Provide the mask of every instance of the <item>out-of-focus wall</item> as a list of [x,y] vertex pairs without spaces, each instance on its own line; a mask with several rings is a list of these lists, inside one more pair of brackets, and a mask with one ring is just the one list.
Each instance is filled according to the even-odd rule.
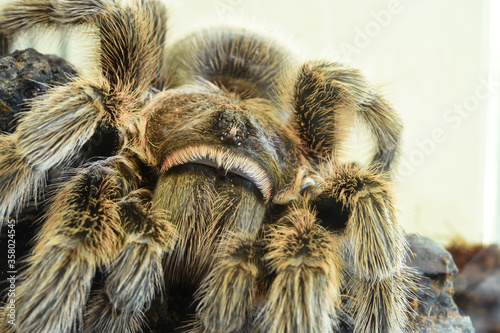
[[[398,176],[397,195],[402,207],[402,222],[410,229],[432,237],[444,243],[456,236],[478,243],[484,239],[483,216],[486,127],[487,120],[486,111],[491,96],[498,93],[500,86],[488,81],[488,17],[486,1],[452,0],[441,1],[379,0],[366,1],[362,0],[343,1],[331,0],[292,1],[287,0],[174,0],[169,2],[171,9],[170,31],[173,39],[196,27],[225,22],[249,22],[260,29],[293,41],[294,47],[305,56],[323,57],[346,62],[363,70],[372,81],[383,83],[383,91],[403,117],[406,127],[403,150]],[[81,56],[81,52],[74,52],[74,57]]]

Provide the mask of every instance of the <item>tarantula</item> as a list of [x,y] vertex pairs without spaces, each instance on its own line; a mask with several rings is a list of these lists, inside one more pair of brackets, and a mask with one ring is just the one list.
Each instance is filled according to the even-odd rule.
[[[0,219],[19,213],[31,198],[39,200],[50,173],[62,179],[50,199],[34,247],[16,289],[16,326],[9,325],[6,310],[3,315],[4,332],[138,332],[144,326],[144,314],[157,293],[182,290],[193,295],[196,306],[195,322],[183,329],[193,332],[332,332],[337,328],[343,289],[352,298],[355,332],[404,332],[408,308],[406,299],[410,274],[404,263],[405,241],[390,188],[392,168],[397,155],[402,127],[400,119],[374,86],[368,84],[358,71],[338,63],[319,59],[301,62],[277,42],[243,29],[231,28],[211,29],[192,34],[172,45],[166,45],[166,11],[159,1],[139,0],[129,3],[112,0],[71,1],[57,0],[16,0],[3,10],[0,21],[0,43],[5,54],[17,32],[40,27],[90,26],[100,42],[99,52],[93,56],[100,73],[82,74],[32,100],[14,133],[0,135]],[[378,148],[367,165],[346,161],[343,146],[349,131],[358,122],[364,123]],[[98,132],[111,133],[108,156],[83,160],[84,149]],[[347,220],[333,220],[334,228],[326,227],[336,206]],[[90,290],[96,273],[105,272],[103,285]]]

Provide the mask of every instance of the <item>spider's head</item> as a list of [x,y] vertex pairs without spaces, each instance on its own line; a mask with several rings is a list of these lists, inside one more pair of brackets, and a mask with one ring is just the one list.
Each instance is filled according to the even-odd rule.
[[298,167],[298,157],[294,134],[276,115],[276,108],[269,102],[260,98],[242,100],[234,95],[223,92],[216,87],[211,85],[206,87],[192,87],[169,90],[157,96],[145,110],[144,141],[152,160],[151,162],[161,173],[195,175],[201,175],[215,187],[224,186],[239,187],[258,194],[265,203],[280,200],[296,187],[296,178]]

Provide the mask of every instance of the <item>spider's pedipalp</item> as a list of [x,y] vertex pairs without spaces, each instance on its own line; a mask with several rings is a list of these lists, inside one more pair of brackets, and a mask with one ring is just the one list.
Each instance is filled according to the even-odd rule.
[[319,225],[314,212],[310,208],[306,200],[301,199],[292,206],[270,231],[266,236],[267,247],[264,261],[273,276],[265,304],[260,311],[256,322],[262,321],[262,332],[332,332],[337,325],[337,311],[340,304],[340,291],[342,280],[343,261],[338,250],[339,242],[337,237]]
[[117,258],[108,268],[109,273],[106,279],[104,288],[97,291],[88,302],[84,325],[85,332],[139,332],[144,320],[143,314],[149,307],[154,297],[155,292],[161,291],[163,284],[163,273],[162,260],[165,252],[172,249],[176,236],[175,228],[167,219],[167,213],[150,209],[150,195],[147,190],[141,189],[131,193],[117,203],[120,217],[126,234],[124,246]]
[[257,295],[256,284],[260,274],[257,251],[253,240],[247,235],[230,233],[220,246],[218,252],[220,257],[216,265],[209,274],[199,290],[198,293],[201,300],[197,308],[197,315],[203,328],[212,332],[233,332],[241,328],[247,321],[254,307]]

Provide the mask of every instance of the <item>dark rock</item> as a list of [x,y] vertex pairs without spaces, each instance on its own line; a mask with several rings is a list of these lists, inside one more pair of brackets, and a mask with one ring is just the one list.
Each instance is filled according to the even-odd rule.
[[39,53],[33,49],[29,49],[22,51],[15,51],[9,56],[0,58],[0,131],[9,132],[13,132],[16,128],[19,112],[23,110],[26,106],[26,102],[39,94],[43,93],[52,85],[62,84],[68,81],[71,76],[76,74],[76,71],[66,62],[62,59],[55,56],[46,56]]
[[416,299],[412,301],[416,309],[417,314],[410,324],[416,332],[438,332],[442,333],[463,332],[470,333],[475,332],[469,317],[463,316],[453,299],[454,294],[453,283],[453,278],[457,274],[458,270],[450,254],[445,248],[429,238],[415,235],[412,235],[407,237],[410,247],[410,258],[407,265],[414,268],[417,273],[418,278],[417,283],[419,287],[416,291]]

